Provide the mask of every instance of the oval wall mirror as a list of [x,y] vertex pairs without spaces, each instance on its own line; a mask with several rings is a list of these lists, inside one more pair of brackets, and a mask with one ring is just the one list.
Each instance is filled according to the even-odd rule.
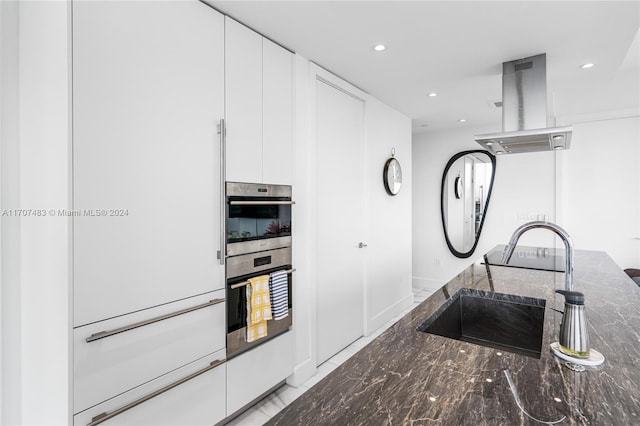
[[471,256],[477,246],[488,208],[495,174],[496,162],[495,156],[484,150],[471,150],[455,154],[448,162],[443,173],[441,189],[441,215],[446,242],[452,254],[460,258],[467,258]]

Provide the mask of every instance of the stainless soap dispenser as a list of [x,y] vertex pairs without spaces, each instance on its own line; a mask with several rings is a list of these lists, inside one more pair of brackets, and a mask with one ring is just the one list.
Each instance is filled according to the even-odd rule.
[[556,290],[556,293],[562,294],[565,298],[564,312],[560,328],[559,337],[560,351],[572,357],[581,358],[588,358],[590,354],[588,326],[585,314],[585,299],[584,294],[574,291],[560,290]]

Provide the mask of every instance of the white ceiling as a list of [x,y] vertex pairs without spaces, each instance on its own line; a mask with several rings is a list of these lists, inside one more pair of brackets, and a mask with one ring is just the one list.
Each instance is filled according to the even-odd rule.
[[[463,126],[501,128],[501,110],[489,106],[490,101],[501,100],[501,62],[547,53],[548,113],[561,117],[632,109],[640,107],[640,1],[319,1],[211,1],[213,6],[284,46],[321,65],[413,119],[414,132]],[[373,52],[373,44],[387,44],[387,50],[381,53]],[[596,63],[595,67],[584,71],[578,67],[587,62]],[[434,98],[426,96],[431,90],[439,94]],[[467,123],[458,123],[459,118],[467,119]]]

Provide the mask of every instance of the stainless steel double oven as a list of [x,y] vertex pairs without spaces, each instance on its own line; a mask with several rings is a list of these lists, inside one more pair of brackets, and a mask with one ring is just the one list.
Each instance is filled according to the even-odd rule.
[[[293,281],[292,248],[292,193],[291,186],[226,182],[226,254],[227,330],[227,360],[287,331],[292,327],[292,285]],[[270,320],[267,324],[268,335],[251,343],[246,342],[247,311],[246,286],[251,278],[281,270],[288,271],[288,316],[279,320]]]

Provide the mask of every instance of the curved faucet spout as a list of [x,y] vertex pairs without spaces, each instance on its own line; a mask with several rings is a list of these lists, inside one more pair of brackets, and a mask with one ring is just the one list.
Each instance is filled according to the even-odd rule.
[[565,286],[567,291],[573,291],[573,243],[568,233],[559,226],[549,222],[535,221],[524,224],[515,230],[503,253],[502,260],[502,264],[508,264],[512,256],[519,239],[524,233],[532,229],[546,229],[551,231],[558,235],[562,240],[565,246],[565,260],[566,264],[565,273]]

